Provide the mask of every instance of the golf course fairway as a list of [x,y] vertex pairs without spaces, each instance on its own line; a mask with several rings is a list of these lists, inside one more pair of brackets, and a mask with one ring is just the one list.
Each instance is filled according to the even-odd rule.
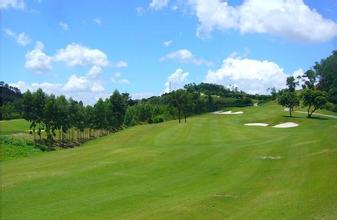
[[[305,114],[295,113],[293,118],[289,118],[283,108],[272,103],[255,107],[227,109],[244,113],[236,115],[226,115],[206,114],[189,118],[185,124],[171,121],[158,124],[137,126],[88,142],[81,147],[38,154],[29,157],[1,162],[1,211],[2,219],[227,219],[337,219],[337,119],[324,117],[308,119]],[[293,122],[300,126],[290,128],[273,128],[275,124]],[[266,127],[245,126],[244,123],[268,123]]]

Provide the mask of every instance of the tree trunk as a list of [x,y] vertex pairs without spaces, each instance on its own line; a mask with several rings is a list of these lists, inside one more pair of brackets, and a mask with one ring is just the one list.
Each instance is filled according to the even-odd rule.
[[290,117],[292,117],[292,108],[290,106],[289,111]]
[[181,123],[181,112],[179,108],[178,113],[179,123]]
[[308,112],[308,116],[310,119],[311,115],[310,112],[311,106],[310,104],[307,111]]

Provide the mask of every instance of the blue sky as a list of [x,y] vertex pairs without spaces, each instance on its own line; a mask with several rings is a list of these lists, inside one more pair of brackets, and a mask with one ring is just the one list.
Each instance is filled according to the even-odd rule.
[[0,62],[1,80],[19,87],[21,90],[42,88],[49,93],[62,94],[83,100],[87,103],[94,103],[97,98],[109,96],[114,89],[128,92],[135,98],[157,95],[169,90],[168,85],[170,81],[171,89],[176,89],[189,82],[209,82],[234,86],[251,93],[265,93],[268,87],[282,88],[286,75],[299,75],[312,66],[314,62],[328,56],[337,46],[337,2],[333,0],[316,1],[312,0],[278,0],[272,1],[254,0],[237,1],[203,0],[166,0],[132,1],[118,0],[114,1],[102,0],[89,1],[49,0],[0,0],[1,20],[1,41]]

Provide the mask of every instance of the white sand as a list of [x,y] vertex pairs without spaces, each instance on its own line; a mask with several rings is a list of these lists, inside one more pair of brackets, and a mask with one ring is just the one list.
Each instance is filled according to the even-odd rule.
[[243,112],[241,111],[236,112],[228,111],[225,112],[221,111],[215,111],[217,112],[213,112],[213,114],[224,115],[232,115],[243,114]]
[[244,125],[249,126],[260,126],[265,127],[269,125],[270,124],[264,123],[247,123]]
[[287,128],[296,127],[299,125],[297,123],[289,122],[285,122],[287,123],[282,123],[274,126],[272,127],[279,128]]

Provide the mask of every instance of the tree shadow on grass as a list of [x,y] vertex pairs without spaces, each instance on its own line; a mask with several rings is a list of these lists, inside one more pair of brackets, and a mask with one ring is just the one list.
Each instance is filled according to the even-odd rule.
[[326,117],[312,116],[310,117],[306,117],[307,119],[320,120],[330,120],[330,119]]
[[299,118],[303,118],[305,117],[294,116],[290,117],[289,115],[283,115],[282,117],[291,119],[291,118],[295,119]]
[[289,115],[284,115],[281,117],[292,119],[296,119],[303,118],[317,120],[330,120],[330,119],[326,117],[314,116],[309,117],[307,116],[294,116],[290,117]]

